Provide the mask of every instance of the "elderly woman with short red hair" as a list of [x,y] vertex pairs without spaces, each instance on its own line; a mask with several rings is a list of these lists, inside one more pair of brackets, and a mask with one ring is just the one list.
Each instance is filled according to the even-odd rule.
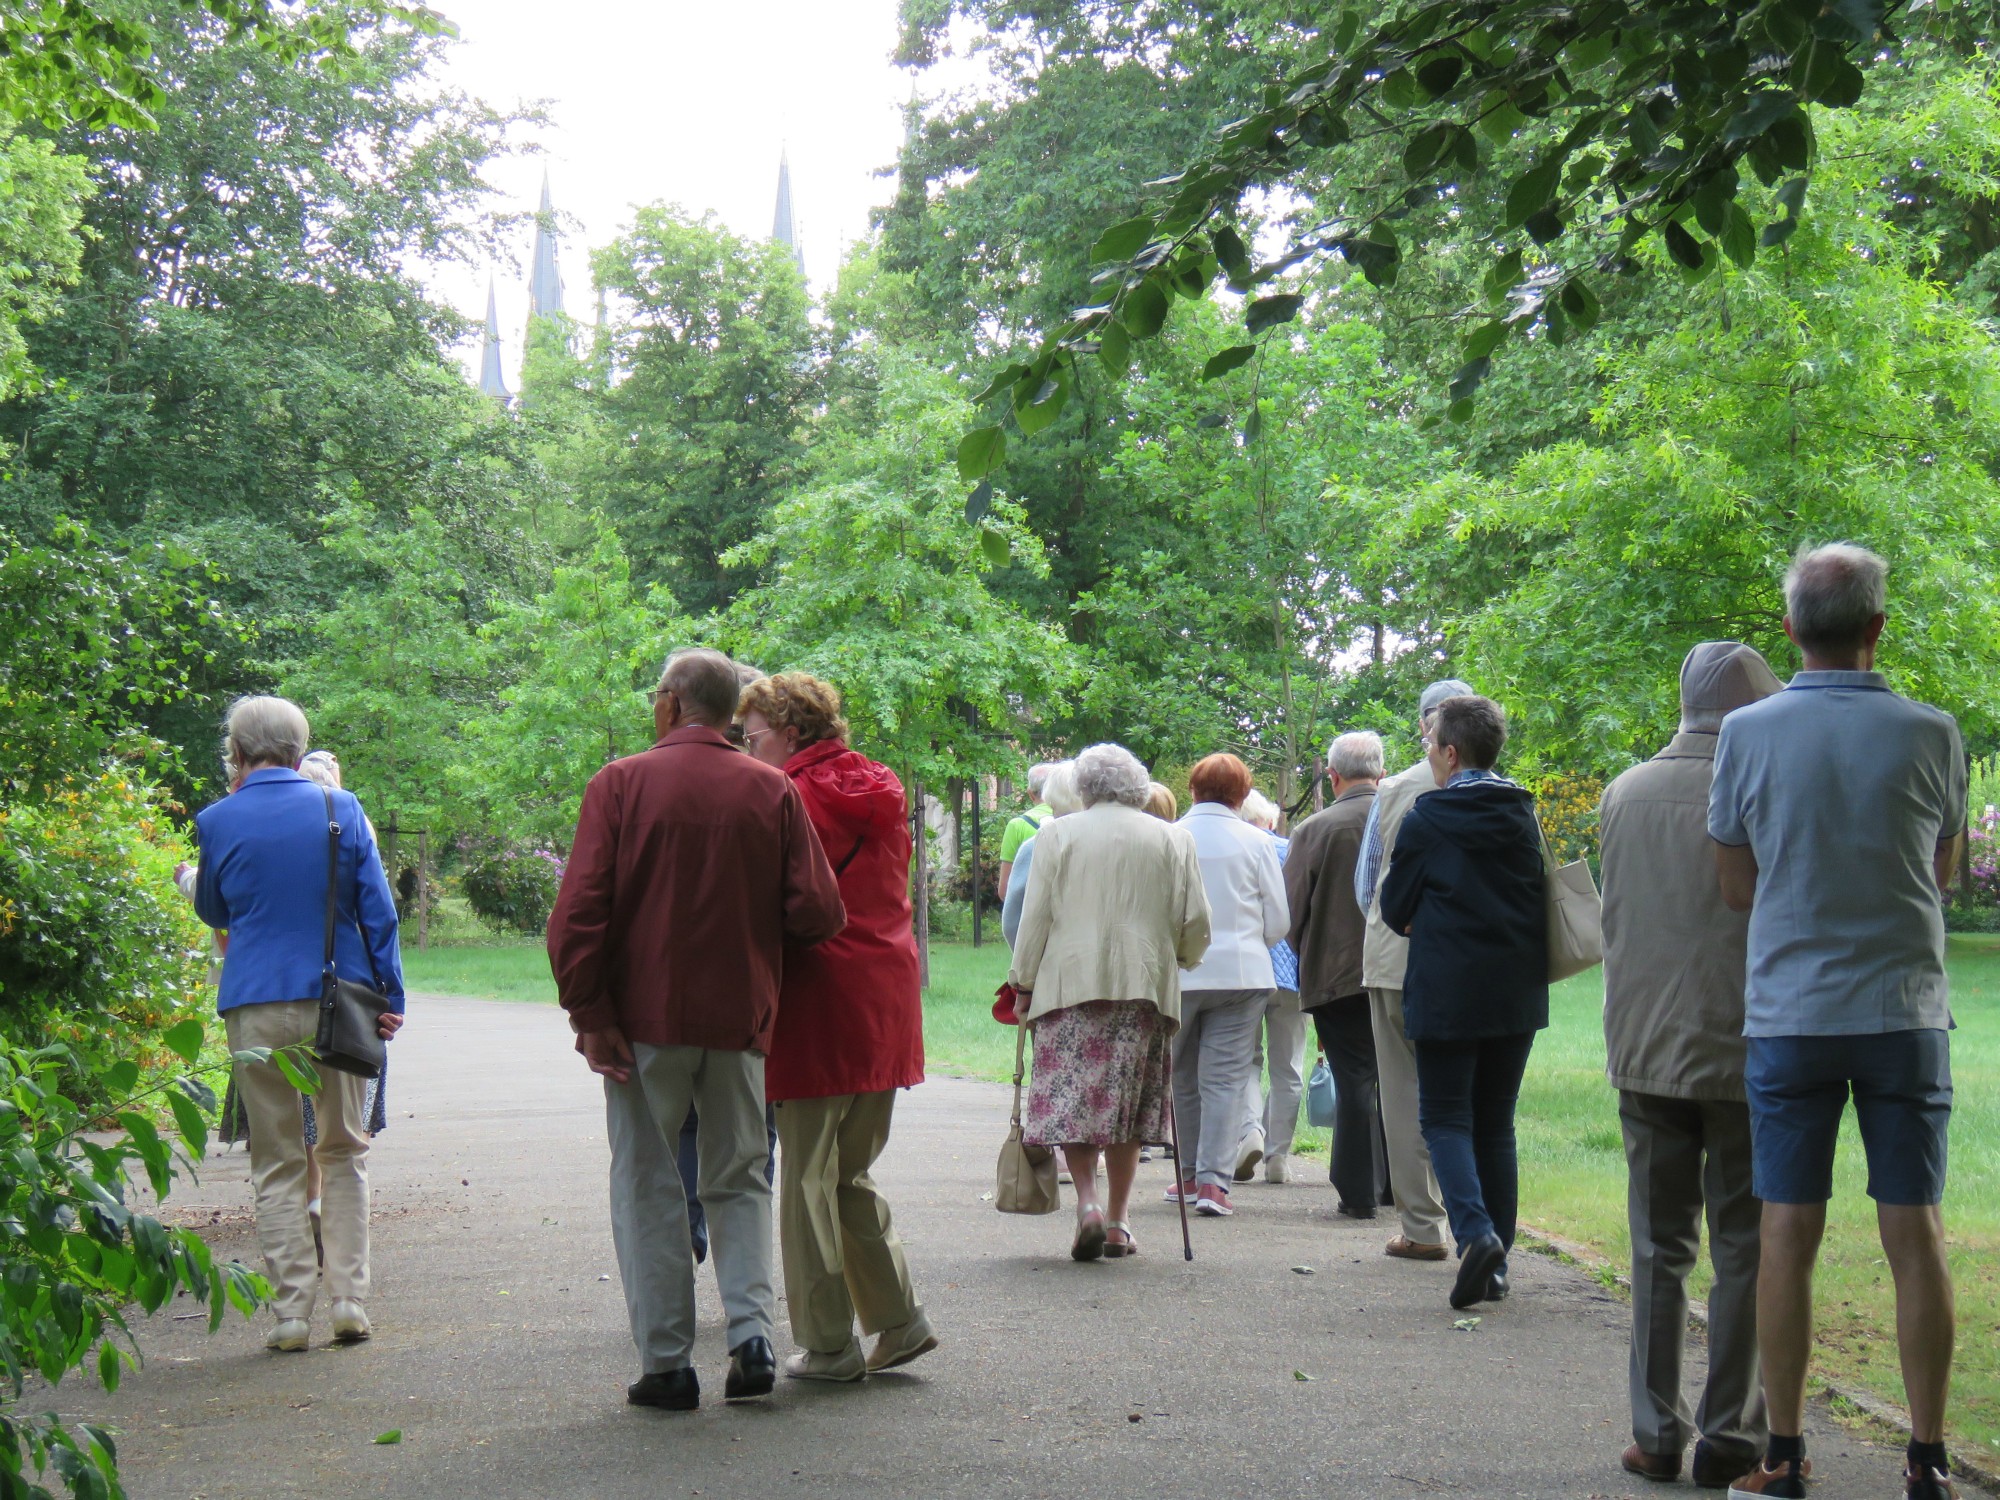
[[[792,1378],[849,1382],[906,1363],[938,1346],[915,1290],[887,1202],[869,1175],[889,1136],[896,1090],[922,1082],[924,1071],[919,965],[908,890],[912,842],[903,787],[892,771],[849,747],[838,689],[805,673],[782,673],[748,683],[738,705],[746,751],[791,777],[837,879],[848,923],[836,936],[809,948],[786,951],[776,1027],[765,1075],[782,1154],[779,1219],[786,1293],[794,1336],[802,1348],[785,1367]],[[866,1357],[854,1332],[857,1318],[863,1333],[880,1336]]]
[[1246,764],[1226,752],[1203,758],[1189,774],[1193,806],[1178,824],[1193,836],[1211,919],[1211,941],[1200,964],[1182,979],[1181,1025],[1173,1044],[1173,1103],[1183,1159],[1177,1164],[1178,1182],[1167,1193],[1168,1202],[1189,1201],[1199,1215],[1219,1218],[1233,1214],[1228,1188],[1237,1166],[1241,1122],[1240,1100],[1253,1071],[1259,1025],[1276,983],[1270,951],[1289,930],[1289,907],[1274,841],[1237,815],[1253,783]]

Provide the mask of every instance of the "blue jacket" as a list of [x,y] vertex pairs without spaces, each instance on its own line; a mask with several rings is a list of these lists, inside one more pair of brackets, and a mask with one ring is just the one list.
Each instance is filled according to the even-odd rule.
[[1470,1040],[1532,1032],[1548,1025],[1546,878],[1533,798],[1524,788],[1490,773],[1470,772],[1417,800],[1402,821],[1380,895],[1380,911],[1389,928],[1411,939],[1403,990],[1405,1034],[1412,1041]]
[[[290,769],[268,768],[251,772],[236,792],[200,811],[196,820],[201,853],[194,905],[204,923],[230,933],[218,991],[218,1011],[249,1004],[320,999],[322,984],[328,829],[322,788]],[[331,793],[339,837],[335,958],[338,975],[379,990],[398,1014],[405,1008],[396,911],[371,830],[354,795],[338,790]]]

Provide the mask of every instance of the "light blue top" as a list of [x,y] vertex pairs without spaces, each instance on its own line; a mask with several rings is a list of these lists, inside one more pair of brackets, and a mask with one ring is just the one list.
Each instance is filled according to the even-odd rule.
[[1003,899],[1001,919],[1004,937],[1011,951],[1015,945],[1025,903],[1033,847],[1035,839],[1033,835],[1016,849],[1006,894]]
[[[1297,992],[1299,985],[1299,959],[1288,941],[1282,941],[1272,946],[1271,953],[1276,989]],[[1273,831],[1269,834],[1275,845],[1280,869],[1284,867],[1289,853],[1289,840]]]
[[[219,1012],[250,1004],[321,999],[328,836],[325,795],[320,786],[287,768],[253,770],[234,793],[202,810],[196,818],[201,853],[195,893],[196,912],[207,925],[230,933],[217,993]],[[344,791],[332,791],[333,818],[339,825],[335,961],[338,975],[378,990],[398,1014],[405,1008],[396,911],[371,830],[356,798]]]
[[1785,691],[1728,714],[1719,733],[1707,828],[1718,844],[1750,848],[1759,867],[1748,934],[1745,1036],[1869,1034],[1950,1027],[1941,897],[1934,877],[1935,848],[1965,827],[1967,779],[1959,732],[1952,716],[1894,693],[1879,672],[1811,671],[1797,674]]

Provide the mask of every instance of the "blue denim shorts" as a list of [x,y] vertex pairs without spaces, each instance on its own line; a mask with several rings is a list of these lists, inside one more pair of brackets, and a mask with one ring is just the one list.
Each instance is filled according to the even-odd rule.
[[1832,1197],[1832,1176],[1839,1125],[1851,1090],[1868,1167],[1867,1195],[1884,1205],[1933,1205],[1941,1202],[1946,1178],[1948,1125],[1952,1101],[1948,1033],[1940,1028],[1860,1035],[1748,1037],[1745,1078],[1751,1119],[1754,1191],[1762,1201],[1789,1204],[1823,1203]]

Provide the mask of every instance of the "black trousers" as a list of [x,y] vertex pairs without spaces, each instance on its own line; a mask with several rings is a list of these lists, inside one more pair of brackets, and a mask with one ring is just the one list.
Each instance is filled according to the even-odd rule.
[[1386,1141],[1381,1118],[1376,1061],[1368,997],[1364,992],[1312,1008],[1311,1014],[1321,1050],[1326,1057],[1335,1082],[1336,1108],[1329,1177],[1343,1206],[1359,1216],[1372,1216],[1376,1207],[1394,1202],[1389,1190]]

